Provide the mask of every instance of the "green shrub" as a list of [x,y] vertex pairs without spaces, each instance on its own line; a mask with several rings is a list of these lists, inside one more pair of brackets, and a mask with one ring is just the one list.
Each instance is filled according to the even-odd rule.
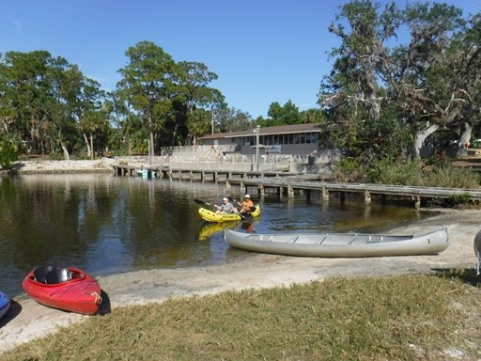
[[[359,163],[355,159],[351,158],[342,160],[335,168],[336,180],[340,181],[357,182],[363,181],[373,183],[403,185],[420,186],[428,186],[450,188],[477,189],[480,183],[480,175],[468,168],[454,167],[450,163],[442,162],[435,164],[424,162],[420,160],[395,160],[388,158],[374,161],[372,165],[368,167]],[[454,201],[463,202],[467,200],[458,199]]]
[[18,145],[17,147],[17,142],[10,140],[0,139],[0,168],[5,170],[9,170],[14,162],[18,160],[19,154]]

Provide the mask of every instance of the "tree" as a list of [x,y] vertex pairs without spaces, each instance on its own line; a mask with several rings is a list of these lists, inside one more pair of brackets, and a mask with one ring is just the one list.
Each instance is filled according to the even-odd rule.
[[106,131],[109,126],[107,121],[108,115],[111,110],[110,103],[105,101],[106,97],[105,92],[101,90],[98,82],[86,78],[82,76],[77,78],[73,75],[73,80],[68,83],[73,84],[73,88],[78,87],[78,90],[72,92],[71,97],[76,97],[67,103],[74,107],[74,111],[76,121],[84,139],[88,157],[95,159],[95,154],[93,140],[95,132]]
[[108,123],[108,116],[109,110],[104,108],[100,110],[90,110],[83,113],[80,122],[80,128],[82,129],[84,140],[87,146],[88,154],[91,159],[95,159],[94,136],[102,133],[108,131],[109,128]]
[[414,154],[417,159],[420,155],[420,150],[426,138],[441,128],[452,127],[456,128],[462,123],[467,131],[462,142],[469,141],[470,131],[472,127],[463,114],[472,107],[473,90],[476,86],[479,70],[474,70],[476,64],[467,65],[473,60],[472,43],[465,42],[465,22],[460,9],[444,4],[414,4],[407,7],[404,13],[405,24],[409,27],[411,38],[408,46],[399,46],[393,53],[393,60],[396,65],[394,77],[394,81],[391,85],[397,96],[399,104],[403,105],[403,112],[414,129]]
[[299,110],[297,106],[289,99],[282,107],[278,102],[274,102],[270,104],[268,111],[268,116],[271,119],[269,123],[271,125],[285,125],[300,124],[300,119]]
[[301,112],[299,116],[300,122],[303,124],[308,124],[327,123],[327,115],[323,110],[319,109],[308,109],[306,110]]
[[211,112],[204,109],[194,109],[188,118],[188,122],[189,136],[191,140],[191,144],[195,146],[197,143],[197,138],[206,134],[208,134],[211,127]]
[[174,81],[176,69],[176,65],[172,58],[169,54],[165,53],[163,49],[151,42],[145,41],[139,43],[134,47],[127,48],[126,55],[129,59],[129,64],[123,68],[119,70],[123,78],[117,84],[118,91],[121,97],[129,107],[131,107],[142,116],[149,134],[149,156],[154,156],[154,135],[162,129],[163,125],[172,109],[172,101],[171,97],[172,91],[175,85]]
[[481,124],[481,112],[479,111],[481,107],[481,80],[479,74],[481,66],[481,13],[479,13],[474,15],[469,19],[467,29],[464,37],[459,40],[465,49],[462,67],[466,70],[465,77],[470,85],[469,90],[469,94],[472,106],[466,106],[464,120],[468,121],[473,120],[473,129],[477,130],[479,135]]
[[30,151],[36,153],[52,153],[62,148],[65,159],[69,159],[69,152],[81,143],[78,131],[78,123],[83,112],[99,101],[102,94],[97,83],[85,77],[76,65],[69,64],[66,59],[59,57],[54,58],[47,51],[35,51],[29,53],[11,52],[7,53],[0,69],[0,118],[2,122],[4,132],[27,142]]
[[12,163],[17,160],[20,152],[20,143],[18,139],[12,138],[8,139],[6,135],[2,135],[4,136],[0,136],[0,168],[3,170],[7,170],[11,168]]
[[[406,148],[399,140],[409,141],[408,132],[412,134],[413,155],[419,157],[421,148],[426,138],[441,128],[465,126],[467,134],[471,128],[466,120],[469,113],[480,106],[473,101],[479,77],[479,38],[472,32],[471,41],[466,41],[466,28],[459,9],[445,4],[413,4],[400,11],[393,2],[385,6],[384,11],[378,12],[380,5],[367,0],[355,0],[343,6],[335,24],[328,28],[341,39],[341,45],[330,54],[336,58],[332,71],[322,82],[319,103],[330,110],[331,117],[339,126],[338,131],[339,143],[341,147],[349,145],[353,156],[363,155],[366,159],[404,153]],[[396,44],[397,33],[407,27],[410,37],[407,43],[390,48],[385,44]],[[399,147],[397,151],[385,148]]]
[[218,130],[223,133],[228,132],[235,132],[249,129],[251,125],[251,117],[249,113],[241,111],[233,107],[229,108],[225,107],[215,111],[215,124]]
[[42,130],[48,129],[49,114],[48,109],[51,103],[49,97],[51,86],[49,82],[48,68],[53,59],[49,53],[45,51],[35,51],[30,53],[8,52],[5,56],[1,77],[2,99],[2,115],[10,119],[10,125],[6,130],[16,132],[20,139],[28,140],[30,149],[34,152],[38,152],[43,150],[42,139]]
[[[206,113],[207,109],[217,109],[223,106],[224,102],[224,97],[219,90],[208,86],[210,83],[218,78],[217,74],[209,71],[206,65],[201,63],[183,61],[178,63],[179,67],[179,71],[175,80],[176,86],[176,96],[177,104],[176,108],[178,112],[174,129],[173,140],[178,133],[178,129],[181,127],[185,128],[183,139],[191,138],[194,143],[197,136],[202,135],[198,133],[201,129],[205,129]],[[201,124],[195,124],[198,120]]]
[[182,61],[178,63],[180,70],[180,74],[177,79],[178,89],[179,95],[182,96],[185,103],[190,113],[196,109],[203,108],[221,107],[224,101],[224,96],[216,89],[208,86],[212,81],[217,80],[218,75],[208,70],[207,66],[203,63]]
[[206,115],[204,111],[222,106],[225,98],[217,89],[209,87],[209,83],[217,79],[217,75],[210,71],[203,63],[184,61],[177,63],[161,48],[150,42],[144,41],[129,49],[126,53],[130,60],[130,64],[120,70],[123,78],[117,85],[117,98],[124,103],[123,107],[129,114],[133,112],[142,117],[150,135],[150,150],[149,154],[153,154],[155,136],[172,146],[185,143],[189,137],[194,143],[196,138],[205,128]]
[[[389,49],[385,44],[397,36],[395,31],[399,25],[400,17],[399,11],[394,4],[387,4],[383,13],[377,14],[379,4],[374,4],[368,0],[354,0],[342,6],[340,14],[336,16],[337,23],[332,23],[329,27],[329,31],[339,37],[342,44],[331,52],[331,56],[336,58],[331,73],[323,79],[319,96],[319,103],[323,108],[328,109],[330,116],[338,126],[333,134],[338,140],[338,146],[347,150],[347,156],[358,157],[362,156],[368,160],[376,157],[385,155],[384,144],[394,144],[389,141],[389,133],[392,137],[390,116],[382,114],[383,105],[388,101],[389,94],[383,86],[391,80]],[[377,129],[382,129],[388,133],[381,132]]]

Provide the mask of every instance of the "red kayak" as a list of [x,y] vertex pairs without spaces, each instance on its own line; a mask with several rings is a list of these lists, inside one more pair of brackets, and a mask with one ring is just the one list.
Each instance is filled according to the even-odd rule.
[[100,287],[97,281],[92,277],[81,270],[76,268],[59,268],[52,266],[47,266],[34,269],[26,276],[22,284],[23,288],[28,295],[40,304],[51,307],[72,312],[90,315],[96,314],[102,301]]

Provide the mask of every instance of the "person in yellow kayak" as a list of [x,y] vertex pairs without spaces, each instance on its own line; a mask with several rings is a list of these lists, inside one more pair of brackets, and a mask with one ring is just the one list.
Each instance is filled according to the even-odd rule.
[[250,194],[246,194],[243,202],[237,202],[238,205],[241,206],[240,214],[244,217],[248,217],[254,209],[254,204],[250,198]]
[[216,213],[237,213],[238,211],[231,202],[229,202],[228,198],[225,197],[224,196],[222,205],[219,206],[214,204],[214,206],[217,210]]

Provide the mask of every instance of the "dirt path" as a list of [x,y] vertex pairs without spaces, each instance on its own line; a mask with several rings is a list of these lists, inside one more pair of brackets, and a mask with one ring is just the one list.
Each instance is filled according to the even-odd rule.
[[[481,210],[441,210],[441,214],[432,218],[421,220],[401,229],[394,230],[390,233],[418,233],[447,226],[451,244],[447,250],[436,256],[422,256],[346,259],[301,258],[259,254],[254,254],[245,260],[234,263],[190,269],[163,269],[148,271],[142,271],[97,278],[108,297],[112,313],[118,307],[162,301],[173,297],[200,296],[230,290],[239,290],[249,288],[261,288],[303,283],[335,276],[384,275],[419,272],[429,272],[436,269],[465,268],[473,268],[475,264],[473,245],[474,236],[481,227]],[[44,307],[25,297],[21,297],[13,303],[12,308],[5,319],[0,320],[0,352],[53,331],[59,327],[84,320],[87,316],[68,313]]]

